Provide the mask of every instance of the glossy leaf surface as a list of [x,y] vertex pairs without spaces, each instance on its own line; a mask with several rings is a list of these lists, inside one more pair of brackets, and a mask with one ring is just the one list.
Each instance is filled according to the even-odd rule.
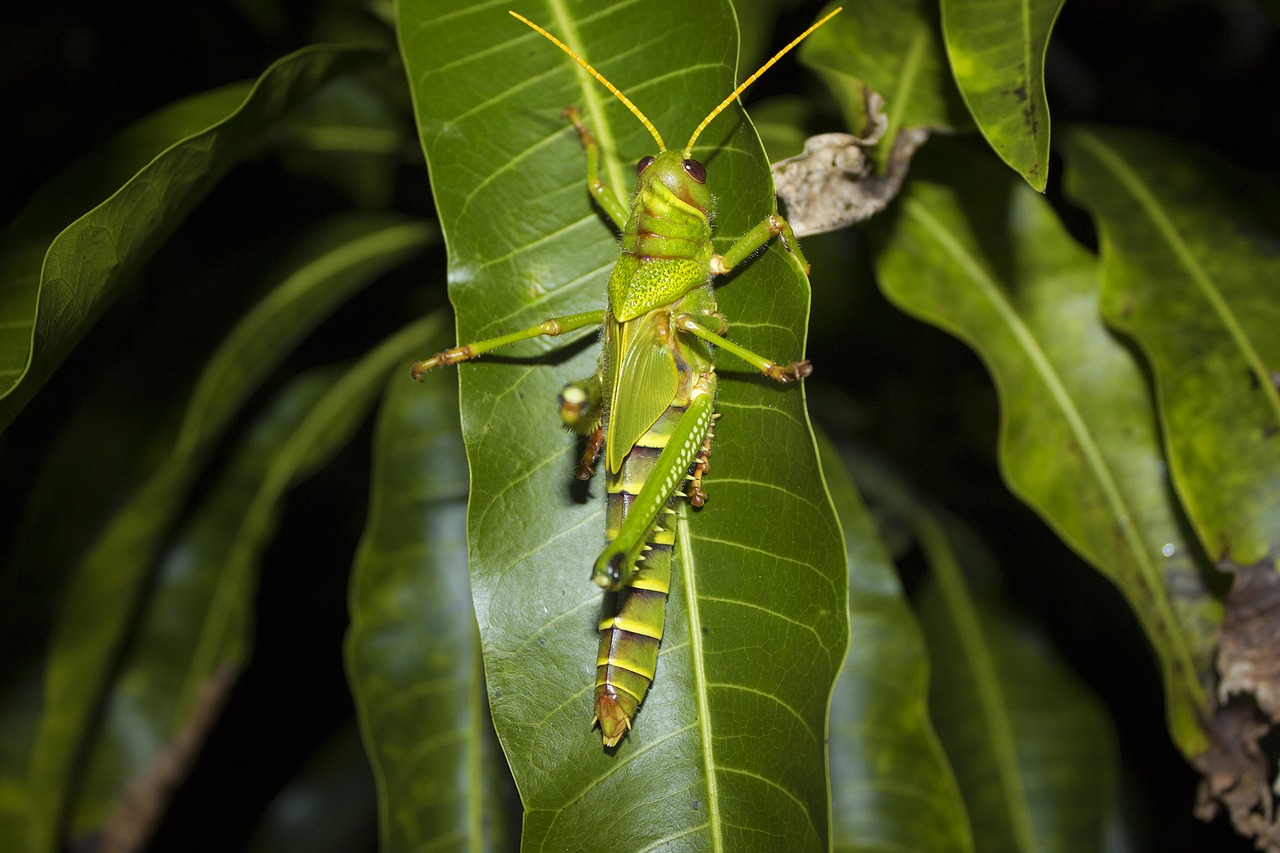
[[1130,603],[1161,661],[1173,738],[1188,755],[1202,751],[1207,743],[1200,720],[1209,703],[1204,685],[1211,674],[1214,637],[1222,612],[1206,588],[1193,544],[1186,536],[1169,486],[1149,394],[1139,364],[1100,322],[1097,262],[1067,235],[1045,202],[1018,186],[992,162],[951,146],[936,146],[901,203],[900,214],[878,231],[877,272],[886,295],[906,310],[958,336],[977,351],[991,373],[1001,400],[1000,462],[1006,481],[1065,541],[1118,586]]
[[[527,850],[573,848],[620,836],[636,847],[754,849],[787,839],[793,850],[827,847],[826,702],[845,647],[845,572],[838,527],[823,489],[799,386],[783,390],[722,355],[710,504],[679,516],[675,581],[655,684],[621,746],[606,752],[591,727],[591,698],[602,597],[588,577],[604,531],[602,483],[572,485],[578,448],[559,426],[555,400],[561,385],[595,370],[596,354],[590,334],[575,341],[536,341],[461,366],[462,420],[472,471],[469,529],[472,580],[494,719],[526,808],[523,844]],[[510,332],[554,315],[603,308],[604,283],[618,252],[615,236],[589,202],[582,148],[559,112],[576,103],[605,150],[601,175],[614,193],[628,195],[637,159],[653,152],[654,141],[625,109],[562,53],[495,7],[408,0],[398,6],[401,42],[449,251],[451,291],[462,341]],[[635,4],[530,3],[519,10],[555,32],[632,98],[675,147],[733,86],[735,48],[733,12],[725,3],[705,2],[683,6],[681,16],[656,16]],[[782,362],[803,351],[809,291],[795,261],[774,244],[716,289],[734,340]],[[706,164],[716,203],[716,244],[720,251],[771,211],[768,164],[752,129],[736,106],[710,124],[693,153]]]
[[1103,312],[1109,324],[1134,338],[1153,370],[1173,483],[1209,557],[1247,565],[1267,558],[1273,565],[1280,548],[1280,306],[1274,286],[1280,278],[1280,228],[1275,189],[1241,175],[1208,154],[1147,135],[1098,129],[1074,132],[1068,140],[1069,191],[1096,216],[1102,243]]

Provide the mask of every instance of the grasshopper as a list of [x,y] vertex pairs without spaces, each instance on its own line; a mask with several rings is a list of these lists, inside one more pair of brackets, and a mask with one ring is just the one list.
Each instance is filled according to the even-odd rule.
[[588,192],[621,236],[621,252],[609,279],[605,309],[546,319],[537,325],[494,338],[453,347],[412,365],[414,380],[435,367],[468,361],[499,347],[542,336],[552,337],[592,326],[601,327],[602,348],[596,372],[565,387],[560,396],[560,415],[569,428],[586,437],[586,447],[575,476],[588,480],[603,452],[606,482],[606,545],[591,570],[594,583],[617,595],[616,614],[601,623],[594,702],[595,716],[605,747],[615,747],[627,731],[654,678],[664,623],[675,535],[667,523],[681,497],[700,507],[708,498],[703,490],[713,435],[716,376],[712,347],[730,353],[779,383],[798,382],[812,373],[809,361],[780,364],[726,339],[728,321],[717,309],[712,280],[731,271],[776,237],[809,270],[792,228],[776,212],[758,223],[721,255],[713,252],[710,216],[714,203],[704,165],[690,156],[702,131],[765,71],[842,9],[837,8],[793,40],[727,96],[702,120],[683,149],[669,150],[654,125],[621,91],[554,35],[516,12],[509,13],[557,46],[622,102],[655,139],[659,152],[638,160],[638,183],[628,206],[600,179],[600,147],[575,106],[566,107],[562,116],[574,127],[586,154]]

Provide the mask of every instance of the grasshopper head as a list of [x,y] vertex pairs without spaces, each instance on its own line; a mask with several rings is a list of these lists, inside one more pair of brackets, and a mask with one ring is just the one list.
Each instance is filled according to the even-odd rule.
[[658,154],[644,157],[637,164],[636,169],[638,177],[637,193],[656,184],[661,184],[683,201],[704,212],[710,211],[712,204],[712,195],[706,184],[707,176],[706,170],[702,163],[687,156],[685,152],[674,150],[664,150]]

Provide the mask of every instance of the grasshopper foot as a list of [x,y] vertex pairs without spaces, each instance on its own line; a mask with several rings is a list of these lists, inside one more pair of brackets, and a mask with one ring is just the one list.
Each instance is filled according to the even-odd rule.
[[785,365],[773,364],[765,370],[766,375],[782,384],[793,382],[809,377],[812,373],[812,366],[809,361],[805,360]]
[[575,472],[576,479],[583,481],[589,480],[593,477],[595,462],[603,446],[604,438],[603,428],[598,428],[587,440],[585,448]]
[[460,346],[443,351],[427,359],[418,362],[413,365],[410,372],[413,379],[420,382],[423,375],[430,370],[443,365],[451,365],[474,358],[474,354],[470,346]]

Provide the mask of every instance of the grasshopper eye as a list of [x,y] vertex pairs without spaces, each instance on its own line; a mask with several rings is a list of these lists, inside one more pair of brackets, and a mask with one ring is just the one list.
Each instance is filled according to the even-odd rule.
[[636,172],[639,177],[654,161],[656,157],[649,155],[640,159],[637,163],[636,168]]
[[687,174],[695,181],[700,184],[704,184],[706,180],[706,171],[704,165],[697,161],[692,159],[686,159],[682,161],[682,165]]

